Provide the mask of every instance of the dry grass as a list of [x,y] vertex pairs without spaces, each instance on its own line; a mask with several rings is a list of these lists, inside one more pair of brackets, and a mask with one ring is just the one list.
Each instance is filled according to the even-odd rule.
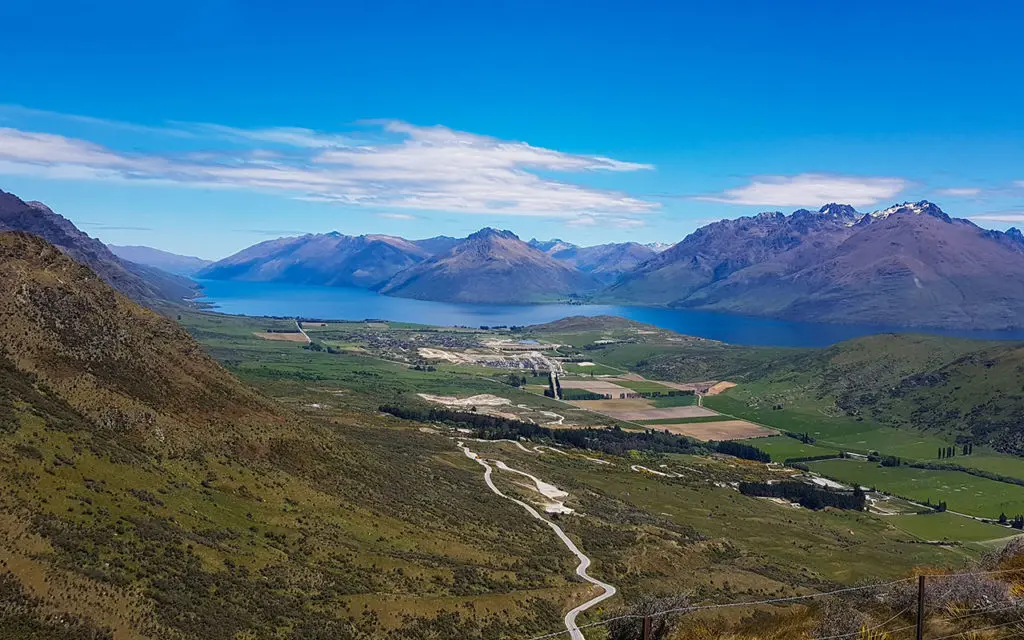
[[279,341],[300,342],[305,343],[306,339],[303,334],[296,332],[292,333],[270,332],[253,332],[253,335],[266,340]]
[[706,394],[707,395],[716,395],[721,393],[731,388],[736,386],[736,383],[731,382],[727,381],[722,381],[710,386]]
[[687,418],[719,415],[711,410],[696,406],[687,406],[663,408],[655,408],[650,400],[642,399],[628,399],[626,400],[586,400],[572,401],[571,404],[618,419],[631,421],[640,420],[655,420],[671,418]]
[[110,629],[115,640],[145,637],[138,633],[139,627],[155,628],[151,606],[145,602],[138,591],[123,590],[50,565],[41,559],[53,554],[53,549],[46,540],[31,532],[29,523],[10,514],[0,513],[0,565],[12,574],[31,595],[41,599],[46,610],[52,615],[60,617],[65,612],[72,612]]
[[724,420],[717,422],[712,422],[681,424],[673,424],[657,425],[652,428],[663,429],[675,434],[683,435],[706,441],[735,440],[771,436],[777,433],[765,427],[741,420]]

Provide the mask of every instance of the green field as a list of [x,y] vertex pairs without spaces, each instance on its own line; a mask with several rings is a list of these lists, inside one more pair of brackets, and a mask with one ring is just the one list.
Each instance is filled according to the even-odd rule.
[[[810,444],[806,444],[796,439],[783,435],[776,435],[767,437],[744,440],[742,442],[755,447],[770,454],[773,461],[782,462],[789,458],[795,458],[834,454],[838,455],[838,451]],[[722,420],[719,416],[714,420]]]
[[593,376],[614,375],[621,375],[624,370],[597,363],[591,366],[582,366],[577,363],[564,363],[563,368],[568,372],[576,375],[589,377]]
[[1005,538],[1019,532],[1011,528],[986,523],[949,513],[927,513],[887,517],[885,520],[897,528],[927,541],[939,541],[944,540],[974,542]]
[[946,501],[949,510],[993,519],[1004,513],[1011,517],[1024,513],[1024,487],[973,476],[963,472],[920,469],[905,466],[895,467],[882,467],[875,463],[847,460],[825,460],[808,463],[809,468],[820,474],[848,484],[856,484],[873,488],[920,502],[931,501],[934,505],[941,500]]
[[820,407],[773,409],[769,406],[751,406],[739,396],[748,390],[737,388],[716,396],[709,396],[704,399],[704,405],[719,412],[794,433],[806,433],[815,439],[819,445],[863,453],[878,451],[884,454],[924,460],[935,459],[938,448],[953,444],[950,440],[913,429],[898,429],[867,420],[857,420],[851,417],[825,415]]
[[666,408],[686,406],[692,406],[697,404],[698,400],[696,396],[692,394],[683,395],[656,397],[651,400],[652,405],[656,408]]
[[1024,458],[991,451],[984,451],[980,449],[968,456],[956,456],[947,460],[935,461],[943,464],[958,465],[969,468],[976,469],[1024,481]]
[[616,384],[633,390],[638,393],[667,393],[673,389],[657,382],[642,380],[631,380],[619,379],[612,381]]

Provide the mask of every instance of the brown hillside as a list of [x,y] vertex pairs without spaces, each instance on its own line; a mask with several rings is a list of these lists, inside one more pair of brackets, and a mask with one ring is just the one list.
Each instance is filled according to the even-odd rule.
[[19,232],[0,235],[0,353],[22,370],[38,376],[76,409],[110,427],[131,434],[138,444],[175,447],[184,445],[198,435],[204,438],[230,438],[238,435],[240,423],[263,424],[277,421],[274,406],[240,383],[201,350],[198,344],[175,322],[138,305],[106,285],[98,276],[37,236]]

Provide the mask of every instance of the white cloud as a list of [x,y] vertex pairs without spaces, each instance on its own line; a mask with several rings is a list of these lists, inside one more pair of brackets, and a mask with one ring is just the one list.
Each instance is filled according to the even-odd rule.
[[244,129],[208,123],[173,123],[187,131],[193,131],[197,134],[208,134],[230,140],[265,142],[303,148],[326,148],[353,144],[354,140],[347,136],[320,132],[306,128],[292,127],[275,127],[256,129]]
[[937,194],[953,197],[971,197],[979,195],[981,192],[981,188],[943,188],[936,191]]
[[580,215],[565,222],[566,226],[577,227],[584,227],[602,225],[607,225],[625,229],[641,227],[645,225],[645,221],[637,218],[619,217],[606,217],[600,218],[589,215]]
[[994,222],[1017,223],[1024,223],[1024,211],[1017,212],[1011,211],[999,212],[986,213],[969,216],[971,220],[976,220]]
[[415,216],[410,214],[398,213],[378,213],[378,217],[386,219],[409,221],[419,219]]
[[807,173],[791,176],[765,176],[756,178],[748,185],[705,196],[698,196],[699,200],[747,205],[786,206],[819,206],[826,203],[836,202],[856,206],[868,206],[893,197],[905,189],[909,182],[901,178],[847,176],[824,174]]
[[587,226],[595,226],[598,222],[597,218],[587,215],[583,215],[569,220],[564,223],[568,226],[576,227]]
[[[186,131],[199,146],[171,153],[159,151],[125,152],[77,138],[12,128],[0,128],[0,173],[60,179],[151,182],[206,188],[217,187],[282,192],[294,198],[347,205],[473,213],[559,217],[591,216],[615,219],[656,210],[660,204],[615,191],[553,178],[550,173],[628,172],[653,169],[651,165],[621,161],[597,155],[575,154],[440,127],[421,127],[398,121],[362,122],[361,127],[375,127],[368,137],[289,127],[242,129],[211,124],[172,123],[166,131]],[[133,125],[88,119],[131,133]],[[215,142],[229,142],[232,149],[217,149]],[[78,122],[77,116],[67,116],[69,122]]]

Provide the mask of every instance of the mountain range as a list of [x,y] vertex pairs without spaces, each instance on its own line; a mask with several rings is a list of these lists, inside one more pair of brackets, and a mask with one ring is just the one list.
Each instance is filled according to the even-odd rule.
[[618,243],[582,247],[559,240],[522,242],[513,232],[486,228],[463,239],[443,235],[414,241],[387,235],[348,236],[335,232],[267,240],[193,272],[196,277],[214,279],[347,286],[378,290],[388,295],[446,301],[489,303],[522,303],[550,301],[594,293],[665,249],[660,244]]
[[352,237],[333,234],[288,238],[261,244],[207,267],[200,276],[362,286],[390,295],[447,301],[495,303],[525,303],[567,299],[709,310],[804,321],[943,328],[1000,329],[1022,326],[1024,307],[1024,234],[1013,227],[1006,232],[982,229],[968,220],[952,218],[931,202],[903,203],[867,214],[847,205],[831,203],[815,211],[770,212],[707,224],[668,249],[628,242],[582,247],[558,239],[523,242],[511,232],[486,229],[465,239],[441,237],[414,242],[387,236]]
[[185,256],[145,246],[123,246],[108,244],[108,248],[117,256],[122,259],[139,264],[155,267],[169,273],[187,277],[191,277],[200,270],[213,263],[213,261],[191,256]]
[[560,262],[591,275],[603,284],[611,284],[623,276],[659,253],[659,245],[646,245],[633,242],[604,244],[595,246],[583,247],[560,240],[540,241],[533,239],[528,243],[533,247],[543,251]]
[[197,273],[197,277],[214,279],[293,283],[376,288],[384,285],[395,274],[430,257],[430,252],[412,242],[397,237],[382,235],[349,236],[333,232],[325,234],[314,234],[270,240],[255,245],[206,267]]
[[1021,326],[1024,309],[1024,244],[1016,228],[1005,232],[985,230],[967,220],[952,218],[932,203],[921,200],[862,215],[847,205],[826,205],[818,211],[798,210],[788,216],[778,212],[721,221],[702,228],[624,277],[603,293],[607,299],[625,303],[662,305],[818,322],[834,322],[979,329],[1002,329]]
[[503,303],[512,302],[540,302],[596,291],[601,285],[597,279],[556,259],[523,241],[510,231],[486,228],[469,236],[446,252],[435,255],[397,274],[380,289],[381,293],[403,297],[458,302]]
[[79,263],[87,266],[107,283],[139,303],[151,307],[182,302],[198,296],[198,285],[187,278],[167,272],[147,264],[141,264],[118,257],[104,244],[81,231],[67,219],[54,212],[41,202],[25,202],[14,195],[0,190],[0,231],[20,231],[30,233],[44,238]]
[[983,229],[968,220],[953,218],[931,202],[904,203],[866,214],[848,205],[828,204],[815,211],[767,212],[705,225],[669,248],[628,242],[582,247],[556,239],[521,241],[513,232],[486,228],[465,238],[441,236],[414,241],[387,235],[350,236],[334,232],[268,240],[212,264],[143,247],[116,247],[121,257],[42,204],[0,192],[0,229],[39,234],[130,298],[151,307],[188,300],[198,295],[198,284],[169,270],[201,278],[362,287],[393,296],[454,302],[507,304],[567,301],[663,306],[816,322],[995,330],[1024,327],[1024,235],[1015,227],[1004,232]]

